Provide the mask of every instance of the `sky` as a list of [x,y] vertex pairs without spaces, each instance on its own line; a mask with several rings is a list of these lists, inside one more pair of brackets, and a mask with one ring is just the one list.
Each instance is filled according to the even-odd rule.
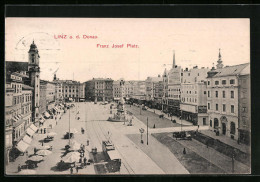
[[[55,70],[59,79],[72,79],[83,82],[93,78],[111,78],[115,80],[122,78],[126,80],[144,80],[149,76],[153,76],[162,75],[165,68],[170,69],[172,65],[173,55],[173,51],[175,51],[175,61],[178,66],[191,68],[194,66],[211,68],[213,63],[216,65],[220,48],[224,66],[240,64],[250,62],[250,19],[178,19],[166,18],[160,19],[114,18],[5,18],[5,61],[13,61],[28,62],[28,51],[33,39],[38,48],[40,57],[41,80],[52,80]],[[113,44],[118,45],[124,44],[122,48],[112,48]],[[127,48],[127,44],[138,45],[132,48]],[[84,35],[95,37],[94,39],[83,38]],[[98,45],[108,45],[110,48],[102,48]]]

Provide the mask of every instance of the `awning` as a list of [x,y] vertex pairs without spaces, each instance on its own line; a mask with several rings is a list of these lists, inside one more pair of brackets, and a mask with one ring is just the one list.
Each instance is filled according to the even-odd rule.
[[33,141],[32,140],[29,136],[25,135],[25,138],[24,136],[23,141],[27,143],[28,144],[29,144]]
[[31,124],[30,128],[35,132],[36,132],[38,128],[33,124]]
[[121,159],[121,158],[117,151],[115,150],[111,150],[106,152],[108,153],[108,154],[111,160],[120,159]]
[[23,152],[25,152],[29,145],[22,140],[17,144],[16,148],[20,151]]
[[26,131],[27,134],[31,136],[34,136],[32,135],[36,132],[30,128],[29,127]]

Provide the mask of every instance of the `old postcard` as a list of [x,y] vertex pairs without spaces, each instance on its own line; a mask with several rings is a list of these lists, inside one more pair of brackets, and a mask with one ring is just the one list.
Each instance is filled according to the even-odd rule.
[[14,18],[6,17],[5,23],[5,175],[134,175],[169,174],[173,175],[186,174],[251,174],[251,112],[250,79],[250,19],[229,19],[225,18],[215,19],[135,18]]

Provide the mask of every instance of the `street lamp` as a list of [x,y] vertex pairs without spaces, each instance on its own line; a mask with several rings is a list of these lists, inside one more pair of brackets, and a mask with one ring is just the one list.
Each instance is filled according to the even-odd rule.
[[148,144],[148,116],[147,118],[147,146]]

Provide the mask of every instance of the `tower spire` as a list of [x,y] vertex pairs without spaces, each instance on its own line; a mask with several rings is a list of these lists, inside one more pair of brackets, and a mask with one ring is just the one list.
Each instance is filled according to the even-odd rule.
[[173,50],[173,64],[172,68],[176,67],[175,66],[175,50]]
[[219,69],[223,68],[223,66],[222,61],[223,63],[221,56],[222,58],[221,54],[220,50],[221,50],[219,47],[219,54],[217,64],[216,66],[218,70]]

